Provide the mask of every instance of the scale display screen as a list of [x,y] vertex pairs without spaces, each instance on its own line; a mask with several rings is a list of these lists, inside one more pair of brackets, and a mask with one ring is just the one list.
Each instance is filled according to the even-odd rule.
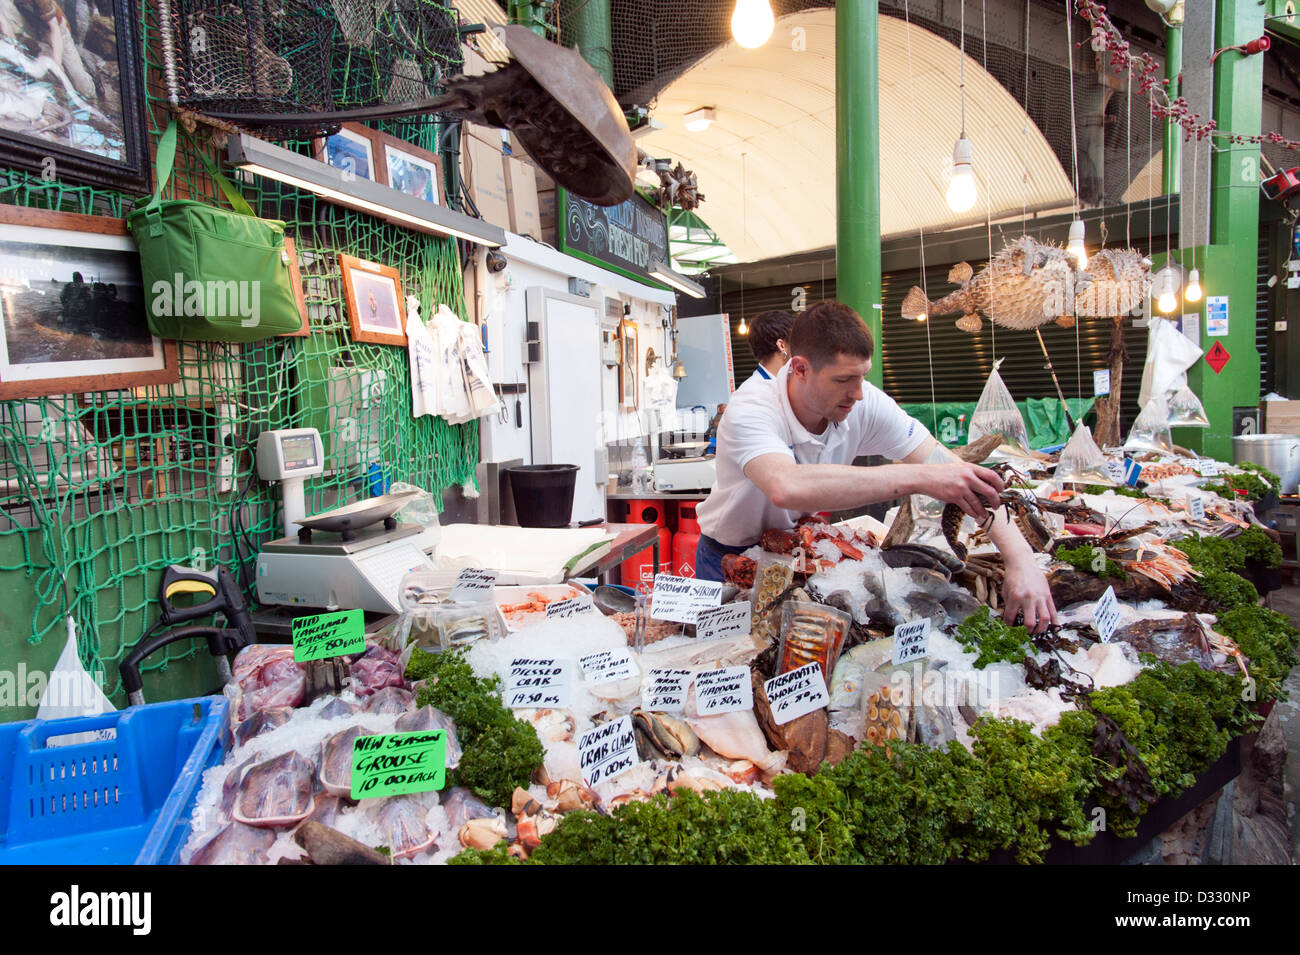
[[316,441],[313,435],[308,434],[281,438],[281,445],[285,471],[291,471],[317,467]]

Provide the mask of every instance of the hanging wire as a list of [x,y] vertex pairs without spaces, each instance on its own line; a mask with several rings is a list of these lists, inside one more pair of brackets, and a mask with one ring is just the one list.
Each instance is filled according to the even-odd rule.
[[1132,96],[1131,92],[1132,80],[1131,67],[1126,74],[1127,80],[1127,112],[1125,141],[1126,145],[1126,194],[1128,198],[1126,202],[1126,248],[1132,248],[1131,231],[1133,178],[1132,173]]
[[966,133],[965,120],[965,86],[964,71],[965,55],[964,51],[965,39],[965,0],[962,0],[960,7],[960,52],[959,79],[961,122],[961,135],[963,139]]
[[[1029,102],[1030,54],[1029,50],[1030,32],[1030,20],[1031,0],[1026,0],[1024,41],[1025,57],[1024,84],[1024,108],[1026,123],[1029,119]],[[1025,138],[1028,132],[1028,126],[1022,127],[1021,154],[1022,164],[1024,171],[1022,178],[1022,232],[1027,232],[1027,207],[1029,172],[1028,164],[1025,158]]]
[[[904,0],[905,26],[908,72],[908,83],[911,125],[917,129],[915,99],[915,81],[913,72],[910,15],[910,6],[908,0]],[[933,434],[938,434],[937,413],[937,402],[934,378],[934,361],[930,326],[931,322],[927,303],[926,328],[928,370],[929,372]],[[920,271],[920,283],[926,302],[929,303],[926,269],[924,228],[923,224],[918,224]],[[961,38],[963,67],[962,80],[964,85],[964,0],[962,6],[963,33]],[[964,137],[964,92],[963,94],[963,133]]]
[[[981,15],[983,35],[982,42],[982,52],[983,66],[986,74],[988,73],[987,20],[987,0],[981,0]],[[991,223],[991,198],[986,188],[986,222],[987,256],[986,262],[991,262],[993,257]],[[996,360],[996,327],[990,308],[989,322],[993,360]],[[1022,214],[1027,208],[1027,172],[1027,165],[1022,183],[1026,197],[1022,205]]]
[[1075,98],[1073,56],[1074,46],[1072,38],[1073,0],[1065,0],[1066,12],[1067,40],[1067,58],[1066,63],[1069,75],[1071,143],[1074,189],[1074,210],[1077,218],[1079,210],[1079,180],[1077,150],[1077,125],[1075,111]]

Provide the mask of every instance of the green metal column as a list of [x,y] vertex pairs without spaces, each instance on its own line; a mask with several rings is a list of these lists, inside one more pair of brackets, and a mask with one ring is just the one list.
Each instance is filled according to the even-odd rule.
[[610,0],[561,0],[559,13],[564,29],[562,40],[565,45],[577,47],[583,57],[602,77],[611,90],[614,82]]
[[875,343],[875,356],[869,378],[876,385],[882,384],[882,338],[879,167],[879,85],[878,0],[855,0],[836,5],[836,90],[837,292],[839,300],[855,309],[866,320]]
[[551,0],[508,0],[508,14],[510,22],[528,27],[533,32],[541,36],[545,37],[547,33],[547,11]]
[[[1182,130],[1175,120],[1167,119],[1165,124],[1163,152],[1162,188],[1165,195],[1180,193]],[[1168,81],[1167,92],[1171,101],[1181,96],[1179,76],[1182,70],[1182,27],[1181,20],[1166,29],[1166,51],[1165,74]]]
[[[1211,427],[1188,439],[1200,444],[1204,452],[1220,459],[1231,460],[1232,408],[1258,406],[1260,394],[1260,358],[1255,345],[1256,260],[1259,237],[1259,146],[1234,145],[1219,137],[1211,168],[1210,245],[1199,257],[1205,296],[1228,296],[1229,329],[1227,336],[1210,338],[1202,329],[1202,348],[1208,352],[1219,342],[1231,357],[1219,375],[1203,361],[1198,361],[1189,376],[1193,388],[1202,398]],[[1214,118],[1219,129],[1247,136],[1261,132],[1263,58],[1230,51],[1220,55],[1214,66]],[[1264,34],[1264,6],[1251,2],[1218,0],[1214,46],[1218,48],[1243,44]]]

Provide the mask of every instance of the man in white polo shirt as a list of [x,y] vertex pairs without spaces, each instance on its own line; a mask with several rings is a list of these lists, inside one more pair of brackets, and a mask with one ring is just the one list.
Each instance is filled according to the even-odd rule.
[[[695,567],[698,578],[721,580],[721,556],[750,548],[767,528],[792,528],[801,515],[824,510],[839,510],[921,494],[958,505],[974,519],[985,521],[1004,486],[996,472],[958,460],[885,394],[865,380],[873,350],[872,338],[857,312],[838,302],[820,302],[797,316],[790,334],[791,358],[768,387],[737,389],[718,428],[715,486],[697,511],[701,532]],[[1003,595],[1005,619],[1012,623],[1020,612],[1031,633],[1057,621],[1048,584],[1029,547],[1003,509],[996,509],[989,535],[1003,556],[1006,572]],[[851,466],[854,458],[866,455],[882,455],[899,463],[867,468]]]

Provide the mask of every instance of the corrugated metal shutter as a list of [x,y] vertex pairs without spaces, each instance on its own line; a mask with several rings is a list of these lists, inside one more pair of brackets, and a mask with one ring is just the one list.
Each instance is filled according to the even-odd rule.
[[1271,346],[1272,334],[1272,306],[1273,292],[1268,283],[1274,272],[1272,265],[1275,256],[1287,254],[1282,250],[1274,248],[1277,227],[1271,222],[1264,222],[1260,224],[1257,258],[1256,327],[1255,341],[1260,357],[1260,396],[1274,391],[1275,371]]

